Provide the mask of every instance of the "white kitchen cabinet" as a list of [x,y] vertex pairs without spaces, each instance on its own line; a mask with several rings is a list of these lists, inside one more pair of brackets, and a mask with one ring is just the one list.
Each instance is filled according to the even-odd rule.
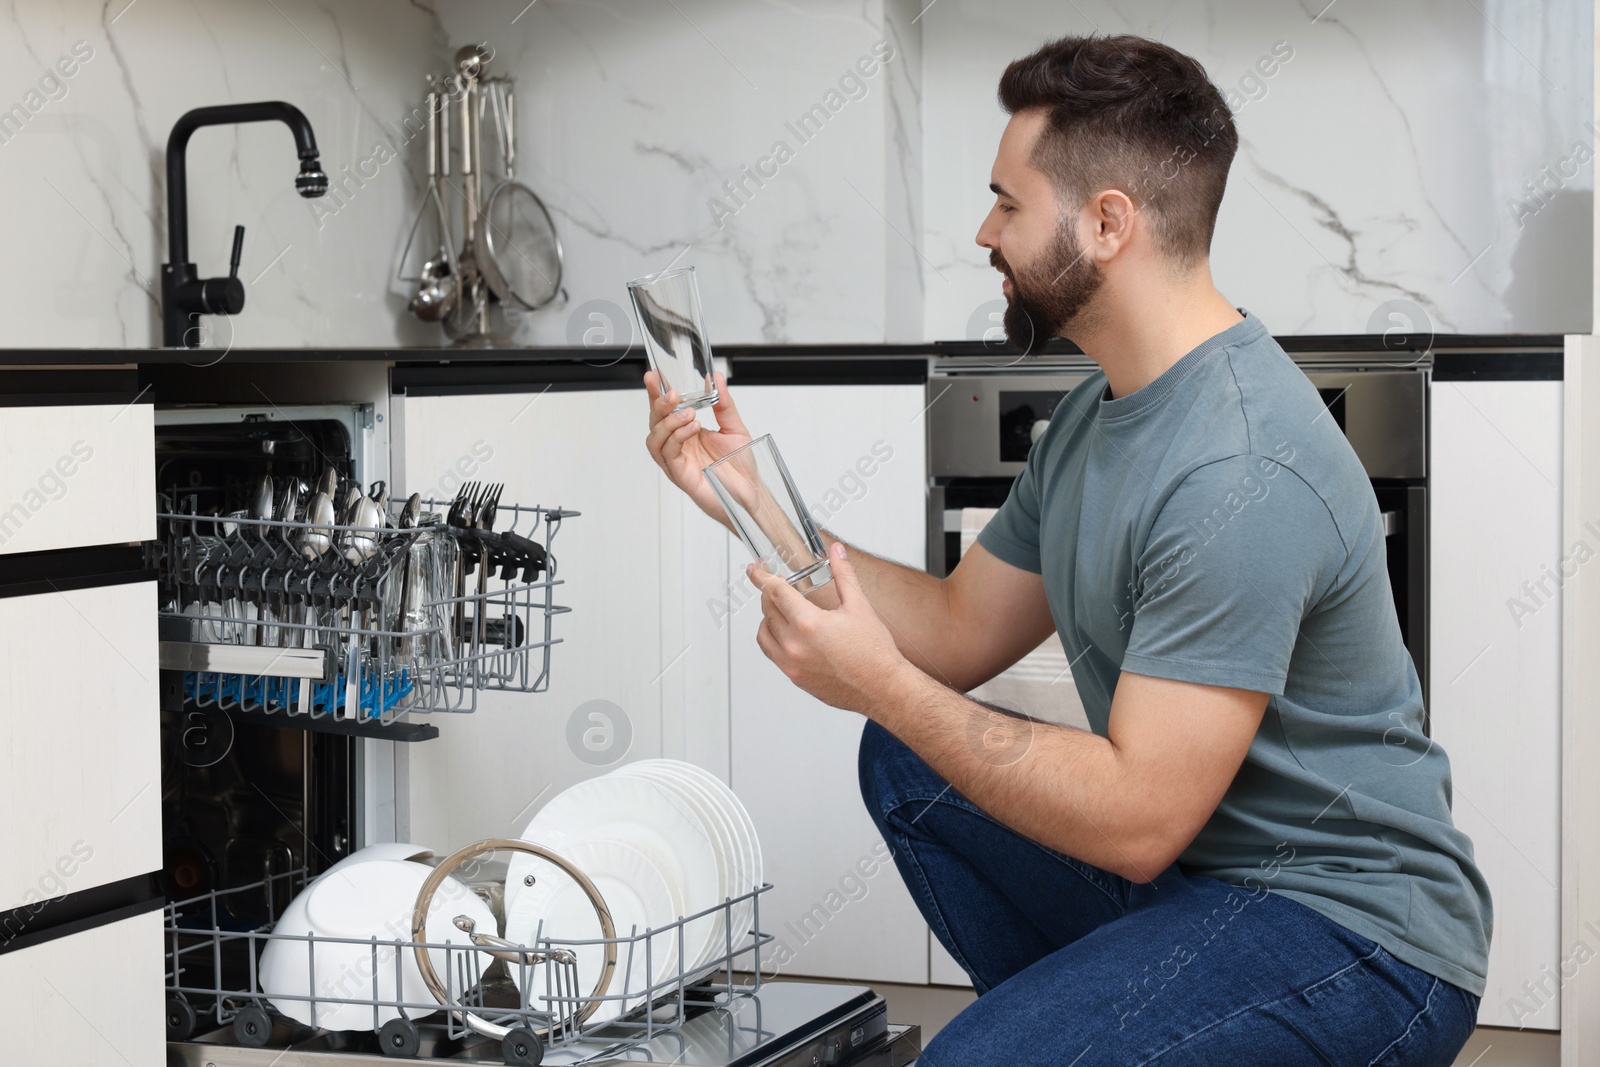
[[0,422],[0,555],[141,541],[155,537],[153,406],[148,403],[118,403],[105,404],[5,407]]
[[[401,490],[449,498],[464,479],[506,483],[504,501],[567,507],[583,513],[566,521],[551,546],[559,565],[556,601],[573,609],[557,619],[549,689],[545,693],[482,693],[475,715],[434,716],[442,735],[426,744],[405,746],[410,779],[409,839],[443,849],[489,836],[517,836],[537,808],[563,788],[629,760],[663,756],[663,716],[681,714],[681,688],[670,705],[667,687],[678,684],[681,647],[663,624],[663,583],[673,582],[676,606],[682,581],[677,539],[663,534],[681,525],[681,496],[662,477],[642,444],[647,430],[645,390],[636,388],[405,398],[402,469],[395,474]],[[581,757],[569,742],[569,725],[576,714],[593,743]],[[712,545],[715,527],[701,531]]]
[[162,869],[156,602],[155,582],[145,581],[0,598],[0,676],[7,680],[0,707],[0,837],[0,912]]
[[946,949],[930,928],[928,933],[929,947],[929,984],[958,986],[965,988],[972,988],[971,979]]
[[[1600,547],[1600,533],[1586,527],[1583,546],[1561,544],[1562,384],[1558,381],[1436,381],[1432,387],[1430,431],[1431,730],[1452,759],[1454,822],[1473,838],[1475,855],[1493,894],[1494,920],[1488,983],[1479,1014],[1480,1024],[1557,1030],[1560,1020],[1555,976],[1561,971],[1560,896],[1561,588]],[[1530,995],[1524,983],[1547,986],[1544,995]]]
[[[775,886],[762,902],[762,927],[777,938],[768,953],[781,974],[914,983],[928,982],[927,928],[891,861],[880,862],[882,842],[859,797],[856,751],[864,720],[854,714],[827,707],[794,686],[761,652],[755,640],[761,607],[744,573],[749,553],[735,541],[729,555],[730,612],[726,621],[731,663],[732,785],[747,806],[760,832],[768,879]],[[737,385],[732,391],[752,433],[773,435],[801,492],[826,529],[864,550],[921,567],[925,551],[925,445],[920,385]],[[854,866],[865,857],[874,876],[862,879]]]
[[0,955],[0,1002],[6,1006],[5,1046],[0,1060],[15,1065],[69,1064],[73,1067],[161,1067],[168,1062],[164,1020],[162,912],[156,910]]

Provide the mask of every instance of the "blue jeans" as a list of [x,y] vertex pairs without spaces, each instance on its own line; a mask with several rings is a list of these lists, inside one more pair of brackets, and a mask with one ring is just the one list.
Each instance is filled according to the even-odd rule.
[[1170,867],[1148,884],[1137,884],[1052,850],[1004,827],[957,793],[903,743],[868,721],[859,750],[863,799],[892,851],[903,879],[937,937],[970,976],[980,997],[928,1043],[918,1067],[1100,1067],[1216,1065],[1223,1067],[1449,1066],[1475,1027],[1478,997],[1394,958],[1381,947],[1296,901],[1266,890],[1237,887]]

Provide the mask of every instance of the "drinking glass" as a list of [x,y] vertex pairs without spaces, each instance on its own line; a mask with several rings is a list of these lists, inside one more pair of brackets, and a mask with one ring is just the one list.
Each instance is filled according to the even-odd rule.
[[627,287],[639,321],[649,362],[658,375],[662,396],[675,388],[682,400],[675,410],[709,406],[719,399],[714,383],[711,351],[706,336],[694,267],[690,266],[660,272],[628,282]]
[[806,594],[832,580],[826,547],[772,438],[767,434],[732,452],[703,469],[738,534],[756,560],[771,573],[784,578],[796,589]]

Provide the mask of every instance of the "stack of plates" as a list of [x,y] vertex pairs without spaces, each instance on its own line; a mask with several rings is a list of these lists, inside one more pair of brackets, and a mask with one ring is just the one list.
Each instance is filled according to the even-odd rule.
[[[562,856],[592,880],[611,912],[617,938],[635,937],[749,892],[763,881],[761,854],[752,820],[733,792],[715,776],[692,764],[670,760],[645,760],[580,783],[557,795],[533,818],[521,836]],[[629,994],[627,1000],[603,1001],[588,1021],[604,1021],[644,1002],[647,987],[676,981],[680,973],[690,979],[720,962],[731,950],[747,948],[754,925],[753,901],[744,901],[731,909],[712,913],[667,932],[635,942],[618,944],[616,968],[607,995]],[[506,939],[532,947],[540,938],[571,941],[603,938],[599,920],[582,889],[560,867],[538,858],[517,853],[509,866],[505,891]],[[605,945],[576,946],[579,991],[592,991],[604,964]],[[523,990],[533,1008],[546,1008],[546,969],[531,970],[530,988]],[[524,982],[520,967],[509,968],[520,989]]]

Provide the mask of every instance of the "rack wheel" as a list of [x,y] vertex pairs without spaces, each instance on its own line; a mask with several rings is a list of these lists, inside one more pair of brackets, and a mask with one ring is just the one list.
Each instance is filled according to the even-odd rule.
[[385,1023],[379,1031],[379,1044],[384,1055],[400,1058],[415,1058],[420,1052],[420,1031],[416,1023],[406,1018],[394,1018]]
[[270,1038],[272,1027],[271,1019],[263,1009],[253,1005],[242,1008],[234,1018],[232,1028],[236,1040],[242,1045],[253,1047],[264,1047]]
[[165,1011],[167,1041],[185,1042],[192,1034],[197,1022],[196,1013],[185,997],[179,993],[167,997]]
[[511,1067],[537,1067],[542,1062],[544,1051],[543,1042],[533,1031],[525,1027],[512,1027],[502,1041],[502,1054],[504,1062]]

